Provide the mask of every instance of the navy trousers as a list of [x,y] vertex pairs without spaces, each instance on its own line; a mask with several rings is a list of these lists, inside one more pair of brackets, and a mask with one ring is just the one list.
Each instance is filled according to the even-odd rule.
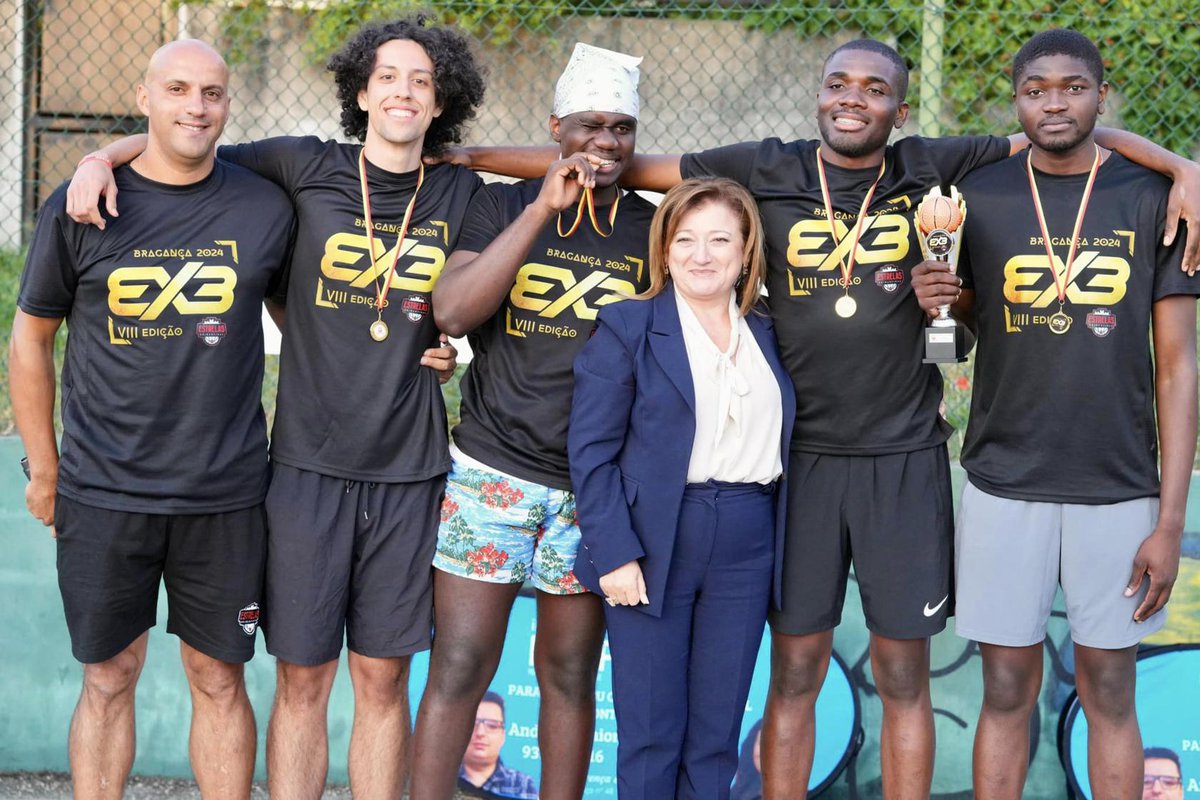
[[773,571],[775,508],[772,485],[712,483],[688,486],[684,496],[676,542],[668,576],[662,618],[655,618],[631,607],[605,607],[612,664],[614,703],[619,738],[617,771],[619,800],[726,800],[736,771],[740,728],[770,600]]

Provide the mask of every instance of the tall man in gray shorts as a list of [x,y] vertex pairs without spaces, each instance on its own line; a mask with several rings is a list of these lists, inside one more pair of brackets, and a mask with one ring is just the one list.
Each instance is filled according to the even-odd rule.
[[[1164,625],[1166,601],[1176,578],[1189,477],[1196,441],[1195,295],[1200,293],[1200,281],[1181,271],[1182,248],[1162,246],[1168,189],[1166,180],[1095,144],[1093,130],[1107,91],[1100,54],[1091,42],[1073,31],[1051,30],[1030,38],[1014,58],[1013,75],[1017,116],[1032,145],[1027,154],[979,169],[959,185],[969,206],[959,280],[941,267],[925,263],[914,269],[913,287],[923,308],[932,316],[940,303],[953,303],[955,314],[979,329],[975,385],[962,462],[970,480],[962,499],[956,539],[957,634],[981,642],[985,690],[974,750],[974,794],[983,800],[1020,797],[1027,767],[1029,721],[1041,687],[1046,624],[1057,588],[1062,585],[1075,652],[1077,689],[1089,724],[1089,777],[1094,798],[1137,798],[1143,770],[1142,745],[1133,702],[1137,643]],[[1161,485],[1155,435],[1156,406],[1161,458]]]

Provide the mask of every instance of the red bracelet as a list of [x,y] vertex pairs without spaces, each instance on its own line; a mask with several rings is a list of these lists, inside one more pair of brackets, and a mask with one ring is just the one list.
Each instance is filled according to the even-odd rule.
[[113,163],[108,157],[100,153],[92,153],[84,156],[77,164],[77,168],[91,161],[98,161],[107,165],[111,171],[113,167]]

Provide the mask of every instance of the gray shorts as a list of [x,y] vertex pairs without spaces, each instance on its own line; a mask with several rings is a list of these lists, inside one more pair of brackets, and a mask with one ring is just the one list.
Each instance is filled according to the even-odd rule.
[[1076,644],[1099,649],[1120,649],[1131,646],[1162,628],[1166,620],[1165,607],[1141,624],[1133,621],[1133,614],[1148,592],[1148,580],[1132,598],[1124,596],[1138,548],[1154,529],[1158,518],[1158,498],[1151,497],[1104,505],[1064,504],[1007,499],[987,494],[968,482],[963,493],[956,529],[956,633],[962,637],[989,644],[1019,647],[1042,643],[1058,586],[1062,586],[1072,639]]
[[313,666],[338,658],[343,644],[358,654],[375,658],[400,657],[430,648],[432,626],[432,561],[445,476],[418,482],[391,484],[348,481],[275,463],[265,506],[269,531],[263,627],[269,654],[295,664]]

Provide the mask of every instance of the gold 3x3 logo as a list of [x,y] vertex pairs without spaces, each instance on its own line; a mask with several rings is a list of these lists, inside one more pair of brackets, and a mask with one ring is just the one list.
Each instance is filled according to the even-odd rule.
[[[370,253],[370,242],[365,235],[340,231],[327,239],[320,266],[321,274],[317,282],[315,306],[336,309],[346,304],[374,306],[375,300],[375,289],[377,281],[381,286],[388,270],[395,261],[397,268],[390,287],[395,291],[430,293],[445,264],[446,254],[441,248],[408,237],[390,247],[380,238],[374,239],[374,252]],[[366,296],[348,290],[371,290]],[[397,257],[397,249],[399,258],[408,259],[402,268]]]
[[[848,260],[854,237],[853,222],[837,218],[832,221],[837,242],[831,247],[830,223],[824,218],[799,220],[789,231],[787,257],[788,262],[789,292],[792,296],[807,296],[817,289],[825,287],[840,287],[840,263]],[[901,263],[910,253],[911,222],[907,216],[899,213],[882,213],[867,218],[863,223],[863,228],[855,253],[855,264],[871,265],[887,263]],[[907,199],[898,197],[896,202]]]
[[[187,260],[174,275],[162,265],[120,267],[110,272],[107,283],[109,315],[108,322],[110,343],[116,345],[130,345],[133,339],[168,338],[183,335],[179,325],[165,324],[158,326],[117,322],[113,317],[136,320],[140,324],[158,322],[165,311],[172,309],[180,316],[215,316],[226,312],[233,306],[238,279],[237,272],[230,266],[206,263],[202,260]],[[231,240],[216,240],[218,247],[180,250],[191,255],[203,257],[231,257],[238,264],[237,243]]]
[[[1065,291],[1066,301],[1073,304],[1115,305],[1125,297],[1131,269],[1128,261],[1121,256],[1102,255],[1093,249],[1077,252]],[[1065,262],[1055,253],[1054,264],[1057,279],[1049,273],[1045,254],[1014,256],[1004,266],[1004,297],[1009,303],[1027,305],[1035,309],[1045,308],[1058,301],[1056,282],[1060,284],[1066,276]]]
[[[1045,254],[1015,256],[1005,264],[1003,289],[1005,333],[1021,333],[1029,326],[1039,327],[1051,318],[1042,312],[1058,303],[1058,286],[1066,279],[1065,303],[1092,309],[1086,320],[1086,327],[1098,336],[1104,337],[1115,325],[1115,316],[1112,311],[1125,297],[1131,272],[1130,262],[1121,256],[1103,255],[1094,250],[1078,251],[1069,277],[1064,262],[1056,252],[1053,260],[1057,279],[1050,274]],[[1010,306],[1025,306],[1023,310]]]
[[[527,263],[521,267],[509,295],[510,309],[506,309],[506,333],[524,338],[530,333],[543,333],[565,338],[574,338],[579,334],[574,321],[595,321],[599,308],[637,292],[643,272],[643,260],[624,255],[625,262],[607,261],[604,269],[594,268],[578,279],[572,269],[539,263]],[[573,312],[575,320],[562,324],[542,320],[554,320],[569,309]],[[513,314],[513,308],[533,312],[538,319],[523,318]],[[636,282],[613,274],[608,269],[631,271]]]

